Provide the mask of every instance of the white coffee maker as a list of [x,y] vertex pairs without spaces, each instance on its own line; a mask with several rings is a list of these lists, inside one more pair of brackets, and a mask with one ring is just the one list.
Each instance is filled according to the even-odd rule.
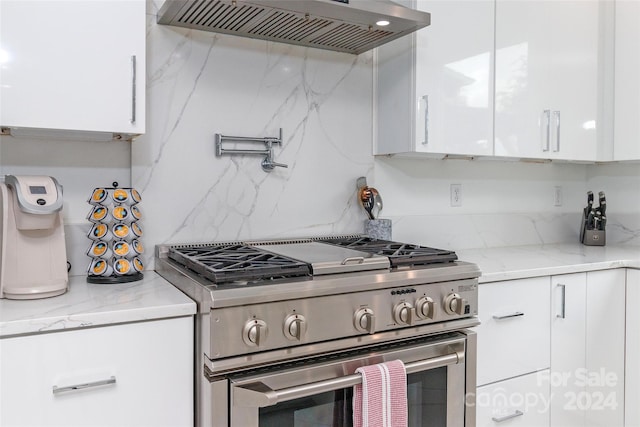
[[51,297],[65,293],[68,289],[68,278],[65,241],[62,213],[63,202],[61,185],[51,176],[22,176],[6,175],[0,185],[0,298],[17,299],[31,299]]

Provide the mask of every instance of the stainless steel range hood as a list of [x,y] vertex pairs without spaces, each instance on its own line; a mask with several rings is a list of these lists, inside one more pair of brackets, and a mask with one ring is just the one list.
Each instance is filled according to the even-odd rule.
[[[158,14],[158,23],[260,39],[357,54],[367,51],[397,38],[416,31],[430,24],[430,14],[410,9],[388,0],[166,0]],[[387,21],[389,25],[383,26],[377,25],[381,21]]]

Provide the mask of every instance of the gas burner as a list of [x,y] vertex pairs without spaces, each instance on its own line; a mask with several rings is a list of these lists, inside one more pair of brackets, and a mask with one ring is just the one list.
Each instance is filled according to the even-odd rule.
[[369,238],[361,235],[361,237],[332,238],[318,240],[325,243],[349,248],[374,254],[388,257],[392,267],[410,267],[440,263],[452,262],[457,260],[457,255],[452,251],[425,247],[417,245]]
[[297,260],[241,244],[211,244],[209,245],[175,246],[170,248],[168,257],[216,284],[238,281],[248,281],[272,278],[288,278],[311,275],[309,264]]

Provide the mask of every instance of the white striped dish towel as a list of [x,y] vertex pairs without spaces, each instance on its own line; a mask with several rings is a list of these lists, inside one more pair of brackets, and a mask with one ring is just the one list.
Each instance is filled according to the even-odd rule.
[[407,427],[408,423],[407,402],[407,390],[406,371],[403,363],[400,359],[379,364],[367,366],[356,369],[356,373],[362,374],[362,384],[354,385],[353,402],[353,427]]

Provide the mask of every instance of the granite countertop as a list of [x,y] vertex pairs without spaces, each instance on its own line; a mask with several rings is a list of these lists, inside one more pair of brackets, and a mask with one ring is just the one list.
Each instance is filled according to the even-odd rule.
[[71,276],[69,291],[62,295],[49,298],[30,300],[0,300],[0,339],[18,335],[47,332],[98,326],[192,315],[196,313],[196,304],[163,278],[153,271],[145,271],[143,279],[137,282],[118,284],[90,284],[86,282],[86,276]]
[[618,268],[633,268],[640,269],[640,246],[587,246],[577,243],[574,244],[533,245],[496,248],[488,248],[456,251],[460,260],[477,264],[482,273],[478,283],[484,283],[532,277],[555,275]]

